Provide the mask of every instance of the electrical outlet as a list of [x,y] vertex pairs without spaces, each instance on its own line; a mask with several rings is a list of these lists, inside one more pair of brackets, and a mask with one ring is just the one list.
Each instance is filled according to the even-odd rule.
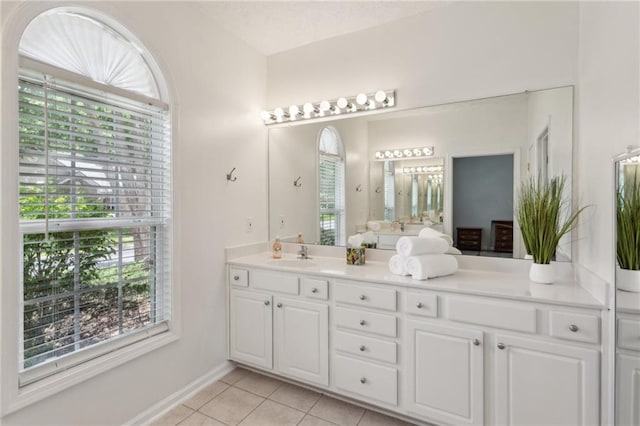
[[280,217],[280,229],[284,229],[285,227],[285,217],[286,216],[282,215]]
[[246,232],[251,233],[249,232],[253,232],[254,225],[253,220],[253,219],[254,218],[248,217],[246,221]]

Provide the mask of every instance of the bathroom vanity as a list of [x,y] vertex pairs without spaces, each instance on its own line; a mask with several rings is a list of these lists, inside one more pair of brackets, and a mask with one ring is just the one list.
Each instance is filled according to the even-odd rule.
[[550,286],[532,283],[527,279],[526,261],[489,260],[485,269],[477,259],[469,263],[459,256],[461,269],[451,276],[422,281],[390,274],[386,261],[369,261],[363,266],[347,266],[343,257],[320,257],[299,261],[292,252],[274,261],[267,251],[228,259],[229,357],[233,361],[355,401],[374,406],[414,422],[481,425],[536,424],[594,425],[600,423],[600,386],[606,304],[573,280],[571,271]]

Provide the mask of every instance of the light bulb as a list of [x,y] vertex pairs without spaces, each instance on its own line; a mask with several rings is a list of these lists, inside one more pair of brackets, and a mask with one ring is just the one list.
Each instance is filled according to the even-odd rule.
[[339,98],[336,103],[339,108],[342,109],[346,108],[349,104],[349,103],[346,98],[342,97],[343,98]]
[[376,104],[374,100],[372,99],[368,101],[368,109],[372,110],[376,108]]
[[320,103],[320,110],[323,111],[329,111],[331,108],[331,104],[327,101],[325,100]]
[[422,153],[421,150],[416,148],[416,149],[413,150],[413,153],[417,156],[421,156]]
[[362,93],[361,93],[356,96],[356,103],[359,105],[365,105],[367,102],[368,98],[366,94]]
[[378,151],[375,153],[375,157],[379,159],[380,159],[384,158],[384,154],[380,151]]
[[311,113],[316,111],[315,107],[310,103],[305,103],[303,107],[304,113],[307,115],[311,114]]
[[382,90],[380,90],[375,93],[375,101],[379,103],[387,103],[388,101],[386,93]]
[[411,170],[407,167],[406,166],[403,170],[404,173],[409,173],[410,171]]
[[387,150],[388,151],[385,151],[384,155],[386,156],[384,157],[390,158],[394,155],[393,154],[391,151]]
[[412,151],[409,149],[405,149],[404,152],[405,156],[410,157],[412,156]]
[[428,156],[433,155],[433,149],[428,147],[424,147],[426,148],[423,148],[423,153]]
[[294,118],[301,113],[300,112],[298,105],[291,105],[289,108],[289,113],[292,118]]
[[274,112],[275,116],[280,119],[285,115],[284,110],[281,108],[279,107],[274,110]]
[[261,113],[261,117],[263,121],[267,121],[272,119],[272,114],[267,111],[262,111]]

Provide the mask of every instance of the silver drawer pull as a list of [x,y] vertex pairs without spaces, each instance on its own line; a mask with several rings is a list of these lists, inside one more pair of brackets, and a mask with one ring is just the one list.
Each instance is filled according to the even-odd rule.
[[239,275],[235,275],[233,279],[236,281],[238,281],[240,279]]
[[577,325],[573,324],[572,324],[569,326],[569,330],[572,332],[576,332],[580,329],[579,328]]
[[363,301],[366,300],[366,295],[362,294],[362,296],[361,294],[359,298],[361,298],[359,299]]
[[366,321],[364,320],[360,320],[359,324],[362,326],[366,325]]
[[479,346],[480,344],[480,343],[479,339],[475,338],[477,339],[473,339],[472,343],[474,344],[472,345]]
[[271,301],[268,300],[264,301],[264,304],[267,306],[271,305],[270,304],[270,302]]
[[362,377],[360,380],[361,383],[364,384],[368,381],[367,380],[365,377]]
[[416,305],[416,307],[420,309],[424,307],[424,306],[422,302],[418,302]]
[[316,293],[318,293],[318,289],[316,288],[312,288],[311,292],[315,294]]
[[282,308],[283,304],[282,306],[282,303],[278,303],[277,306],[278,308]]
[[360,351],[363,352],[367,349],[366,348],[364,345],[361,345],[359,348]]
[[497,344],[498,349],[502,350],[506,348],[504,347],[506,347],[504,343],[501,342]]

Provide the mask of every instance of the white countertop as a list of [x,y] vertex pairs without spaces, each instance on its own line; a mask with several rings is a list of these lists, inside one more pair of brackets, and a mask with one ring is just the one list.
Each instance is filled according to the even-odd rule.
[[365,265],[347,265],[344,258],[315,256],[308,260],[299,260],[294,254],[286,253],[281,260],[272,259],[270,252],[261,252],[244,256],[227,259],[229,265],[282,271],[313,275],[357,280],[375,283],[396,285],[462,294],[486,296],[534,302],[538,302],[604,310],[607,306],[597,299],[587,290],[570,278],[560,278],[551,285],[538,284],[530,281],[527,273],[513,273],[471,269],[460,269],[453,275],[425,280],[415,280],[408,276],[399,276],[391,273],[386,261],[367,261]]

